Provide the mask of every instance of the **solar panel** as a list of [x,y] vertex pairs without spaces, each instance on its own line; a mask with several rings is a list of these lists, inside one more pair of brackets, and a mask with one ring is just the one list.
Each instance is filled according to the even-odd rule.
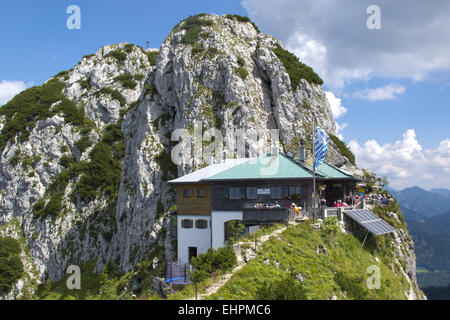
[[381,219],[370,211],[361,209],[355,210],[350,210],[342,212],[351,218],[370,232],[376,236],[393,232],[397,229],[392,227],[392,226],[382,219]]

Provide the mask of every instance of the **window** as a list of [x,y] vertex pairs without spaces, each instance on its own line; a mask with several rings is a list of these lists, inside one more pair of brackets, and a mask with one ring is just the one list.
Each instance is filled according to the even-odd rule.
[[282,186],[282,198],[287,198],[289,195],[289,187],[287,186]]
[[238,187],[230,187],[229,190],[229,198],[232,199],[240,199],[240,188]]
[[201,229],[206,229],[208,226],[208,221],[206,220],[200,219],[202,220],[196,220],[196,228]]
[[203,189],[197,189],[197,198],[203,198],[207,197],[205,195],[205,190]]
[[250,199],[256,199],[257,195],[257,188],[255,187],[247,187],[247,198]]
[[181,220],[182,229],[183,228],[193,228],[193,220],[189,219],[185,219]]
[[276,199],[281,199],[282,197],[282,190],[281,186],[272,186],[271,189],[271,198]]
[[190,189],[183,189],[183,197],[186,198],[190,198],[191,196],[191,194]]
[[291,196],[295,194],[296,195],[300,195],[301,193],[301,187],[299,186],[290,186],[289,189],[289,193]]

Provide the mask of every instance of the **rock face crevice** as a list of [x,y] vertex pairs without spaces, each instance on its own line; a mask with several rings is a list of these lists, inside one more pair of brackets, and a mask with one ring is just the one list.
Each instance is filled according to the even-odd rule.
[[[36,270],[36,279],[43,280],[49,277],[53,281],[61,279],[69,265],[82,263],[96,258],[96,272],[100,272],[108,261],[112,261],[122,271],[132,270],[140,260],[165,260],[175,259],[169,231],[170,219],[168,213],[175,202],[175,190],[167,181],[196,168],[192,165],[176,166],[169,160],[172,148],[171,135],[175,129],[185,129],[192,135],[195,121],[202,121],[204,129],[216,127],[224,134],[230,135],[236,130],[243,130],[246,138],[254,136],[260,130],[270,137],[270,129],[280,129],[280,144],[283,148],[297,150],[299,139],[310,139],[312,119],[327,132],[335,134],[336,128],[329,104],[321,86],[302,80],[297,88],[292,90],[289,75],[272,49],[280,43],[274,38],[257,32],[251,23],[229,19],[223,16],[209,15],[202,18],[212,22],[202,27],[196,43],[184,43],[185,30],[181,27],[183,22],[172,31],[162,44],[155,62],[150,59],[151,51],[124,43],[103,47],[93,55],[84,57],[74,68],[55,77],[65,85],[62,91],[65,97],[84,110],[84,116],[92,125],[84,130],[66,121],[64,114],[59,113],[38,122],[30,132],[28,141],[11,140],[0,154],[0,225],[6,225],[19,220]],[[74,157],[76,163],[89,162],[93,151],[117,125],[123,136],[124,152],[120,158],[121,174],[117,187],[117,194],[109,195],[102,188],[98,188],[94,198],[84,202],[75,189],[83,174],[71,176],[61,196],[62,207],[58,215],[36,218],[33,213],[33,206],[43,197],[48,205],[48,190],[57,177],[67,169],[60,161],[66,156]],[[24,170],[22,164],[12,165],[10,160],[20,153],[20,162],[29,158],[34,159],[31,166]],[[328,161],[349,163],[343,155],[331,148]],[[8,120],[0,112],[0,131]],[[109,144],[119,150],[117,139]],[[226,156],[234,157],[233,151]]]

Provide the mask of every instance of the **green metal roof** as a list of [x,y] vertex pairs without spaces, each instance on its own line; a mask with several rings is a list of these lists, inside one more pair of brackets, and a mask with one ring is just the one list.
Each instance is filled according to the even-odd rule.
[[[316,174],[324,178],[329,179],[336,179],[355,178],[351,175],[347,174],[333,166],[325,162],[323,162],[316,170]],[[304,165],[307,169],[312,171],[312,166],[308,164],[304,164]]]
[[255,158],[250,158],[245,162],[223,171],[217,174],[202,180],[204,181],[221,180],[230,180],[263,179],[274,179],[305,178],[312,178],[312,174],[300,165],[282,155],[272,156],[265,155]]
[[354,177],[348,174],[347,174],[333,166],[327,163],[323,162],[322,165],[317,168],[318,173],[328,178],[352,178]]

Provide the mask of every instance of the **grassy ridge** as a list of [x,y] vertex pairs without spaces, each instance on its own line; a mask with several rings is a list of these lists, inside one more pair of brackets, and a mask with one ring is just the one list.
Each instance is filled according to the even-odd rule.
[[257,25],[248,17],[235,14],[226,14],[226,16],[225,17],[231,20],[235,20],[234,19],[240,22],[244,22],[244,23],[248,22],[252,24],[254,28],[257,32],[258,33],[260,33],[260,31]]
[[[293,299],[330,299],[334,294],[340,299],[406,299],[404,292],[408,290],[408,284],[402,276],[396,274],[387,266],[392,257],[393,253],[383,237],[370,240],[362,249],[360,241],[351,235],[328,229],[317,231],[309,224],[302,224],[290,227],[282,233],[280,239],[273,239],[266,242],[256,258],[252,260],[229,280],[225,285],[209,298],[214,299],[274,299],[278,297]],[[380,289],[369,290],[366,285],[366,279],[371,275],[367,273],[367,268],[372,265],[377,265],[381,271],[381,285]],[[300,273],[305,279],[297,289],[290,289],[290,293],[296,293],[296,297],[285,295],[289,293],[285,286],[288,282],[298,284],[298,280],[293,276]],[[370,253],[377,247],[377,256],[381,261],[380,265],[376,262],[374,256]],[[268,291],[268,287],[276,288]]]
[[181,28],[186,31],[181,41],[184,44],[188,44],[193,45],[197,43],[199,39],[198,38],[202,30],[202,27],[211,26],[213,25],[213,21],[201,18],[206,14],[199,14],[197,15],[188,17],[183,23]]
[[[55,78],[40,86],[36,86],[28,89],[20,93],[0,109],[0,116],[5,116],[5,123],[0,136],[0,150],[4,150],[8,142],[14,142],[17,138],[22,142],[27,141],[30,133],[35,126],[38,120],[44,120],[53,116],[59,113],[63,115],[66,123],[70,123],[75,126],[90,128],[93,124],[84,117],[84,109],[65,97],[62,92],[65,84]],[[54,102],[62,101],[51,110],[50,108]]]
[[291,82],[291,86],[292,90],[296,89],[300,83],[300,79],[304,79],[311,83],[322,85],[324,81],[314,72],[312,68],[302,63],[295,55],[279,46],[278,46],[272,50],[277,56],[283,64],[286,70],[289,75]]
[[351,164],[356,165],[355,155],[353,153],[345,143],[343,142],[337,137],[331,134],[327,134],[338,149],[341,154],[345,156],[349,160]]

